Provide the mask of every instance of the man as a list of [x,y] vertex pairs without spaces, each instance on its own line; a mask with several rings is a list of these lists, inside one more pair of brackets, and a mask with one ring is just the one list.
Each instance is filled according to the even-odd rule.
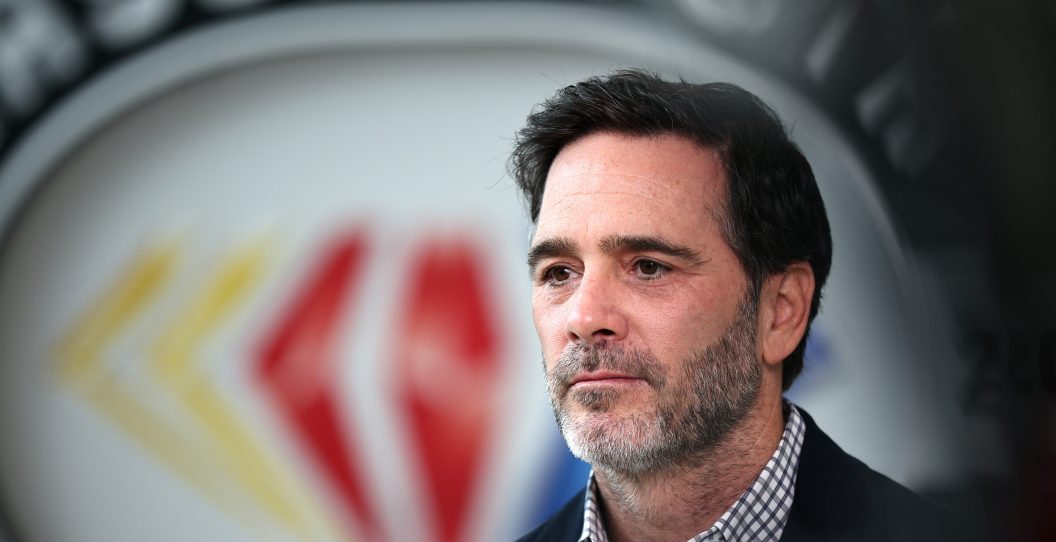
[[928,530],[933,512],[925,501],[841,451],[804,412],[781,398],[801,370],[809,325],[817,313],[831,261],[831,238],[825,210],[809,164],[785,132],[775,113],[755,96],[733,85],[668,82],[641,71],[623,71],[564,88],[529,116],[510,161],[511,172],[526,197],[535,229],[528,258],[533,285],[533,316],[542,347],[548,389],[557,421],[573,453],[594,467],[586,489],[523,540],[613,541],[688,540],[935,540],[941,533]]

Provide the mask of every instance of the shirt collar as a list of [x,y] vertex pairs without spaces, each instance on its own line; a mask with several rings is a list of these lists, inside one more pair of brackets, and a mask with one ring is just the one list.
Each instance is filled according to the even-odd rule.
[[[783,531],[793,500],[799,457],[804,437],[805,424],[796,406],[788,401],[784,403],[787,419],[782,437],[776,449],[754,482],[730,508],[708,529],[694,537],[690,542],[730,542],[742,540],[778,541]],[[609,542],[599,507],[597,483],[592,470],[587,485],[583,527],[579,542]]]

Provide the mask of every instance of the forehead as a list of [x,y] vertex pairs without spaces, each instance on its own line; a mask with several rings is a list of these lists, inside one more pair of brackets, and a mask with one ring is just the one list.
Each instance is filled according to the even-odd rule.
[[726,186],[725,175],[718,152],[678,135],[638,136],[603,132],[585,136],[564,147],[553,162],[548,175],[535,235],[566,234],[570,231],[597,230],[598,235],[619,234],[648,234],[687,238],[716,229],[725,202]]

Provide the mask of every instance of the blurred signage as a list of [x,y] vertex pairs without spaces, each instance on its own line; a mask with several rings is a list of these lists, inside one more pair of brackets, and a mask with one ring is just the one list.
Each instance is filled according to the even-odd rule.
[[[243,310],[274,263],[265,244],[243,247],[225,253],[208,273],[190,278],[192,287],[180,290],[181,247],[170,244],[149,247],[136,254],[81,315],[58,346],[56,376],[161,463],[234,517],[247,505],[274,519],[299,539],[314,539],[342,526],[354,539],[391,540],[382,525],[363,472],[390,469],[391,461],[364,455],[360,441],[367,437],[344,415],[341,364],[356,362],[339,354],[344,321],[350,311],[371,284],[364,282],[363,268],[372,248],[365,228],[342,234],[325,246],[276,314],[262,317],[268,323],[240,349],[249,363],[234,363],[252,373],[252,392],[267,401],[286,434],[334,496],[340,512],[352,525],[337,526],[320,515],[323,500],[304,497],[307,490],[285,466],[268,436],[253,432],[253,424],[239,416],[238,396],[225,391],[214,376],[205,347],[217,334],[242,335],[228,328],[233,314]],[[425,477],[423,489],[437,520],[436,540],[462,540],[497,411],[495,398],[504,346],[496,322],[494,293],[483,290],[487,264],[477,254],[482,248],[470,239],[425,239],[409,260],[407,297],[390,325],[397,340],[385,356],[398,374],[391,403],[373,408],[398,412],[410,435],[411,457]],[[112,358],[109,347],[153,311],[164,319],[144,352],[124,360]]]

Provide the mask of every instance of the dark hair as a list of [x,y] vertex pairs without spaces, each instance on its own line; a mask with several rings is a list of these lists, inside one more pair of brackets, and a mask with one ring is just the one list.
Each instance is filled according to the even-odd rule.
[[[639,136],[680,135],[719,152],[727,180],[727,201],[721,221],[724,238],[737,255],[747,275],[754,302],[765,279],[786,269],[792,263],[805,261],[811,266],[816,284],[809,315],[811,323],[819,310],[822,290],[831,266],[831,236],[826,212],[809,163],[789,137],[776,113],[756,96],[730,83],[691,84],[685,81],[669,82],[642,70],[622,70],[605,77],[593,77],[560,90],[528,116],[527,124],[517,135],[514,149],[507,167],[527,201],[532,223],[537,221],[547,176],[552,162],[563,147],[588,134],[605,131]],[[787,390],[802,369],[807,333],[783,363],[783,388]]]

